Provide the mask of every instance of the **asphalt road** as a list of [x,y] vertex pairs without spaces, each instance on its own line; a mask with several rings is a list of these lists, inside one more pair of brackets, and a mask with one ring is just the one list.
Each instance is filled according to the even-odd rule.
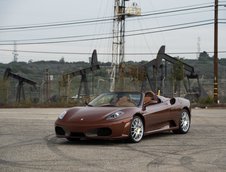
[[192,109],[192,124],[189,133],[185,135],[177,135],[170,133],[165,133],[152,135],[145,137],[139,144],[132,144],[122,141],[82,141],[71,143],[63,139],[56,138],[54,134],[54,121],[64,109],[34,109],[0,109],[0,172],[41,172],[45,171],[60,172],[64,171],[85,172],[153,172],[160,171],[166,172],[197,171],[204,172],[209,171],[214,172],[226,171],[226,109]]

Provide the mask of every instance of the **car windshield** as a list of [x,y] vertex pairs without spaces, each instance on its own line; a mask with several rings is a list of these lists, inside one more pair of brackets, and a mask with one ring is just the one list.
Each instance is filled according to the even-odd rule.
[[101,107],[99,106],[120,107],[137,107],[140,105],[142,97],[142,94],[138,92],[113,92],[109,93],[104,93],[100,95],[93,100],[88,104],[88,106]]

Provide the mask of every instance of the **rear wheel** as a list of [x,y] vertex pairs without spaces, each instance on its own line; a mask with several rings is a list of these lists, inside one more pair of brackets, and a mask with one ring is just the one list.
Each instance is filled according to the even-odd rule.
[[188,111],[184,109],[181,111],[180,120],[179,127],[178,129],[173,131],[174,133],[179,134],[185,134],[189,131],[190,127],[190,116]]
[[144,127],[142,119],[139,116],[135,116],[132,121],[131,124],[129,137],[131,142],[135,143],[139,143],[137,142],[141,141],[142,138],[144,133]]

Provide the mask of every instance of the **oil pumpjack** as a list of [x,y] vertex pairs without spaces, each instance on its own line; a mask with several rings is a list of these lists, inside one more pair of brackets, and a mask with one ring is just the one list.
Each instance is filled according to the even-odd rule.
[[25,99],[24,85],[25,83],[32,86],[35,90],[37,89],[36,86],[37,83],[36,82],[21,76],[12,72],[13,71],[9,68],[8,67],[5,71],[3,79],[6,81],[10,77],[18,81],[16,93],[16,102],[20,102],[22,98],[23,102]]

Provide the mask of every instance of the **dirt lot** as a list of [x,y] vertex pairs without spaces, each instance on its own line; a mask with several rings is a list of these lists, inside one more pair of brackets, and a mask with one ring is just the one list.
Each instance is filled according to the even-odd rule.
[[71,143],[63,139],[56,138],[54,134],[54,122],[60,112],[64,111],[64,109],[37,109],[30,108],[26,109],[0,109],[0,172],[11,171],[22,172],[47,171],[59,172],[64,171],[87,172],[133,172],[137,171],[141,172],[152,171],[172,171],[176,172],[187,171],[226,171],[226,109],[192,109],[192,123],[190,132],[185,135],[175,135],[171,133],[165,133],[152,135],[145,137],[139,144],[130,144],[123,141],[82,141]]

